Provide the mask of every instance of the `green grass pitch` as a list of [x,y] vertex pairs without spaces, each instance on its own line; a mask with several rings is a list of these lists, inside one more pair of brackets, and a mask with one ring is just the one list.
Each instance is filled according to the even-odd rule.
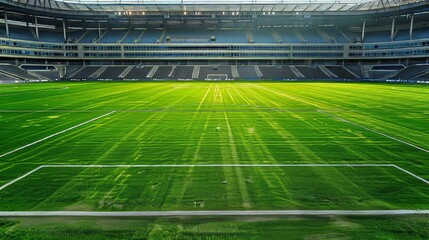
[[[49,167],[41,169],[0,190],[0,211],[79,211],[213,210],[370,210],[429,209],[429,184],[388,164],[393,164],[429,181],[429,87],[413,85],[338,83],[189,83],[159,82],[154,83],[60,83],[13,85],[0,85],[0,187],[42,165],[137,165],[288,164],[284,166],[133,167],[66,167]],[[307,164],[386,164],[381,166],[303,166]]]

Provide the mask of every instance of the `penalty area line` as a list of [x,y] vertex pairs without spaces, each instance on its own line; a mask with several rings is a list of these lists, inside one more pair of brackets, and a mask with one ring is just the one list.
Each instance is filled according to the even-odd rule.
[[384,133],[369,128],[364,126],[345,119],[331,114],[319,109],[318,112],[323,114],[327,116],[329,116],[333,118],[350,124],[366,130],[377,134],[388,138],[390,139],[401,143],[412,147],[425,152],[429,154],[429,150],[411,143],[405,141],[394,137]]
[[102,115],[86,121],[71,127],[53,134],[35,141],[33,142],[20,147],[13,150],[0,155],[0,158],[8,155],[18,151],[36,144],[51,138],[56,136],[74,129],[89,123],[112,114],[116,112],[117,111],[112,111]]

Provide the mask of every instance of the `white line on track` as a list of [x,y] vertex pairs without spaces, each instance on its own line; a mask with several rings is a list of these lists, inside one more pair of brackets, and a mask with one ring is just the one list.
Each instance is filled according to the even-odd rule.
[[361,128],[366,130],[377,134],[388,138],[398,142],[402,143],[420,150],[425,152],[429,153],[429,150],[418,146],[413,144],[399,139],[381,132],[369,128],[364,126],[345,119],[328,113],[322,110],[319,110],[317,111],[325,115],[329,116],[333,118],[350,124]]
[[51,138],[56,136],[74,129],[89,123],[95,121],[99,119],[107,116],[116,112],[117,111],[112,111],[107,113],[89,120],[61,131],[48,136],[33,142],[15,149],[13,150],[0,155],[0,158],[8,155],[18,151],[36,144]]
[[311,216],[334,215],[420,215],[429,215],[429,210],[253,210],[214,210],[212,211],[124,211],[120,212],[74,211],[0,211],[0,217],[79,217],[162,217],[185,216],[274,216],[289,216],[297,215],[302,216]]

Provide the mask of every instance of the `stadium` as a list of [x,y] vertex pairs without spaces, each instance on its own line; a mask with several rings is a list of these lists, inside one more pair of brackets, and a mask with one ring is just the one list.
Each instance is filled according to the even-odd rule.
[[0,0],[0,239],[429,239],[429,1],[425,0],[120,0]]

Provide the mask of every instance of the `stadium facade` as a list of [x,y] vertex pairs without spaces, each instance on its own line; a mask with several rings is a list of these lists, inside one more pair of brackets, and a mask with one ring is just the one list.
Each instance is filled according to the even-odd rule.
[[367,1],[334,1],[330,0],[308,1],[266,1],[262,0],[242,1],[183,1],[153,0],[104,1],[8,0],[1,0],[0,27],[0,81],[37,81],[62,79],[71,80],[118,80],[141,81],[164,80],[295,80],[392,81],[428,83],[429,74],[429,1],[401,1],[389,0]]

